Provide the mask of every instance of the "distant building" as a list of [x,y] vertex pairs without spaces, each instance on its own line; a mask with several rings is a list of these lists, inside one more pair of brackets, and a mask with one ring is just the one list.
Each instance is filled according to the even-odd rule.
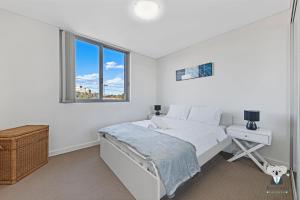
[[83,93],[91,93],[91,89],[81,86],[77,87],[79,86],[76,86],[76,92]]

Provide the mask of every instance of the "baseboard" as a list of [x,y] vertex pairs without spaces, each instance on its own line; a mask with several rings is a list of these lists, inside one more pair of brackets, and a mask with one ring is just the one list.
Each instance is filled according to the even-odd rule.
[[[289,168],[290,167],[288,162],[286,162],[274,159],[264,155],[261,155],[269,162],[271,163],[269,164],[276,165],[283,165]],[[223,150],[224,152],[233,154],[233,152],[235,152],[240,149],[234,144],[227,147],[227,148]]]
[[[289,163],[282,161],[277,160],[272,158],[263,156],[271,165],[283,165],[287,167],[288,169],[289,167]],[[223,150],[223,152],[232,156],[233,156],[233,153],[231,151]],[[227,154],[228,160],[229,158]],[[247,155],[244,157],[248,157]]]
[[283,165],[287,167],[288,169],[289,167],[289,163],[282,161],[277,160],[272,158],[266,157],[264,158],[269,162],[271,163],[269,164],[276,165]]
[[[94,141],[93,141],[81,144],[70,146],[63,148],[55,150],[49,152],[49,157],[58,155],[74,151],[90,147],[95,146],[100,144],[100,141],[98,140]],[[283,165],[288,167],[289,169],[289,164],[286,162],[280,161],[272,158],[266,157],[265,158],[266,160],[270,162],[270,164],[277,165]],[[225,152],[227,152],[226,150]]]
[[95,146],[100,144],[99,140],[95,140],[97,141],[93,141],[81,144],[70,146],[63,148],[55,150],[49,152],[49,157],[58,155],[74,151],[90,147]]

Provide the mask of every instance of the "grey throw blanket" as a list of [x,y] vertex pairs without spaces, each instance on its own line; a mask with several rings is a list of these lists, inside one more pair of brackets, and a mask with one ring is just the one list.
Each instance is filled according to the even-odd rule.
[[166,192],[169,197],[172,197],[179,186],[200,171],[200,167],[197,160],[195,147],[190,143],[174,137],[146,128],[129,123],[125,123],[116,125],[115,125],[100,129],[99,132],[103,134],[108,134],[121,142],[125,143],[133,148],[148,159],[148,160],[153,161],[157,168],[161,179],[165,187]]

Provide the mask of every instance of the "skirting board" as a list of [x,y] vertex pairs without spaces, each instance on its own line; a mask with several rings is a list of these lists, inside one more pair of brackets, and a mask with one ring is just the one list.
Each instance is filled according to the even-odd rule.
[[282,161],[277,160],[272,158],[266,157],[265,158],[270,164],[275,165],[283,165],[287,167],[288,169],[289,167],[289,163]]
[[[289,167],[289,163],[282,161],[281,161],[267,157],[264,156],[265,159],[272,165],[282,165],[287,167],[288,169]],[[231,152],[223,151],[230,154],[233,156],[233,154]],[[248,158],[250,157],[246,156],[244,156]]]
[[63,148],[55,150],[49,152],[49,157],[58,155],[74,151],[90,147],[95,146],[100,144],[100,141],[98,140],[94,141],[93,141],[81,144],[70,146]]
[[[269,164],[278,165],[283,165],[289,168],[289,163],[287,162],[282,161],[271,158],[267,156],[263,155],[265,159],[269,162],[271,163]],[[224,152],[228,153],[233,154],[233,152],[237,151],[238,149],[235,145],[231,145],[222,151],[224,151]]]
[[[90,147],[95,146],[100,144],[100,140],[95,140],[97,141],[93,141],[81,144],[70,146],[63,148],[55,150],[49,152],[49,157],[58,155],[74,151]],[[279,165],[283,165],[289,167],[289,164],[285,162],[276,160],[268,157],[264,157],[272,164]],[[230,153],[232,152],[225,151],[225,152]]]

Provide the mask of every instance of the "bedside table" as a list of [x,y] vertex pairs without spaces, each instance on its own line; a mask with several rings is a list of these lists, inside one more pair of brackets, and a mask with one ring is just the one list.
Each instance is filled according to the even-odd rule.
[[[264,129],[250,130],[246,129],[246,126],[233,125],[229,126],[226,130],[228,136],[230,136],[240,149],[232,158],[227,161],[232,162],[238,159],[247,155],[264,173],[266,173],[266,169],[269,164],[257,151],[257,150],[267,145],[271,145],[272,137],[272,131]],[[263,164],[260,163],[262,162]]]
[[155,115],[155,113],[151,113],[153,114],[149,114],[147,117],[148,120],[151,120],[153,116],[160,117],[162,117],[167,116],[165,114]]

